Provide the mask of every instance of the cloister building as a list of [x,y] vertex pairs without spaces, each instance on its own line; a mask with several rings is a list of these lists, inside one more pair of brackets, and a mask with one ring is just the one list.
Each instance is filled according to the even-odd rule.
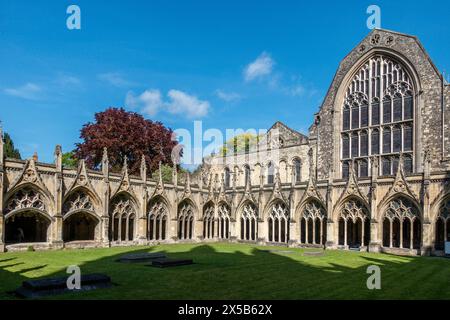
[[150,180],[143,160],[139,176],[128,175],[126,160],[121,174],[110,173],[106,149],[100,171],[88,170],[81,160],[78,169],[62,167],[62,148],[56,147],[54,164],[41,163],[35,158],[24,161],[4,158],[1,144],[0,153],[0,250],[22,250],[31,245],[36,249],[186,242],[224,241],[362,250],[412,255],[442,255],[445,241],[450,241],[450,88],[416,37],[376,28],[342,60],[321,106],[306,136],[277,121],[257,146],[225,156],[217,155],[207,158],[201,174],[195,177],[185,176],[181,182],[174,169],[172,183],[164,183],[162,177]]

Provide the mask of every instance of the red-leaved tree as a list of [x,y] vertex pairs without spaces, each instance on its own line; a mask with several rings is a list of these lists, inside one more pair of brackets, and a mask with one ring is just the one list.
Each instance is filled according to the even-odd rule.
[[177,142],[172,140],[173,131],[167,128],[160,122],[156,122],[146,119],[138,113],[125,111],[123,108],[110,108],[106,110],[95,114],[95,122],[85,124],[81,130],[80,137],[84,142],[76,144],[75,155],[76,159],[84,159],[88,167],[92,169],[98,169],[101,163],[103,154],[103,147],[107,148],[110,167],[113,171],[119,171],[123,165],[124,157],[127,156],[129,171],[132,174],[139,174],[142,155],[145,156],[147,167],[152,171],[157,170],[160,161],[164,164],[172,165],[171,153]]

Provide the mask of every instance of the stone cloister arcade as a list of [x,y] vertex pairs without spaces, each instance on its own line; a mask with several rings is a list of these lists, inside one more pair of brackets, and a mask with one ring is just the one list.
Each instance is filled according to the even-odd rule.
[[266,133],[263,147],[229,155],[214,155],[204,161],[202,169],[198,175],[178,177],[178,172],[174,168],[171,182],[163,182],[162,175],[150,180],[144,160],[137,175],[129,175],[126,160],[121,173],[111,173],[106,149],[99,170],[88,170],[82,160],[77,168],[63,168],[61,147],[55,148],[55,163],[40,163],[36,157],[24,161],[5,158],[2,139],[0,145],[0,251],[25,250],[31,245],[36,249],[47,249],[114,246],[119,245],[222,241],[349,250],[359,250],[407,255],[443,255],[446,241],[450,240],[450,88],[415,37],[383,30],[374,30],[342,60],[320,109],[306,135],[296,131],[277,121]]

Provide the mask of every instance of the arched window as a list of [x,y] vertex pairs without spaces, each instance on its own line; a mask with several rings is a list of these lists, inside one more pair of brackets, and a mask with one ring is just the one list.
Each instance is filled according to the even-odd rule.
[[[341,160],[343,177],[347,176],[345,163],[350,159],[359,162],[360,169],[365,170],[364,163],[358,160],[363,159],[367,160],[369,175],[371,171],[371,162],[367,159],[374,155],[384,154],[386,158],[384,163],[387,173],[387,164],[391,165],[395,160],[390,157],[398,157],[401,152],[406,153],[413,159],[414,143],[413,135],[414,129],[414,112],[415,96],[412,78],[401,64],[389,57],[377,54],[369,59],[354,76],[351,82],[348,86],[342,106]],[[382,166],[383,158],[377,157],[378,165]]]
[[225,168],[224,173],[225,177],[224,178],[225,187],[228,188],[230,187],[230,170],[227,166],[227,168]]
[[245,179],[245,183],[247,183],[247,180],[251,186],[251,170],[249,165],[245,165],[244,167]]
[[295,181],[297,183],[301,181],[301,163],[299,159],[294,159],[293,163],[294,167]]
[[267,183],[269,184],[273,184],[274,182],[274,166],[272,162],[269,162],[267,169]]

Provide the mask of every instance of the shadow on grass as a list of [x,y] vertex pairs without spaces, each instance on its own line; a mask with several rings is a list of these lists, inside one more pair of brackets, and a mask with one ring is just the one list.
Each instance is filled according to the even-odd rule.
[[[239,244],[203,244],[201,245],[165,245],[140,248],[102,249],[85,250],[85,254],[91,255],[93,259],[78,263],[83,274],[94,273],[105,273],[118,285],[112,288],[54,296],[48,299],[450,299],[450,293],[450,260],[416,257],[402,257],[378,254],[332,251],[326,251],[323,256],[302,256],[302,250],[292,249],[293,253],[285,253]],[[170,268],[155,268],[142,263],[121,263],[116,261],[121,255],[140,252],[165,252],[169,258],[186,258],[194,260],[194,264]],[[23,273],[38,271],[43,272],[47,266],[36,258],[34,262],[41,265],[15,271],[5,270],[13,265],[2,265],[0,260],[1,298],[14,298],[11,296],[5,296],[3,292],[15,290],[26,278]],[[54,272],[45,273],[45,277],[66,275],[65,268],[83,256],[83,250],[78,251],[58,251],[59,255],[68,261],[61,262],[61,268]],[[366,281],[370,275],[366,273],[368,265],[377,265],[381,268],[382,290],[367,290]],[[20,262],[21,256],[17,253],[16,257]],[[273,250],[285,250],[277,247]],[[43,253],[50,255],[55,252]]]

